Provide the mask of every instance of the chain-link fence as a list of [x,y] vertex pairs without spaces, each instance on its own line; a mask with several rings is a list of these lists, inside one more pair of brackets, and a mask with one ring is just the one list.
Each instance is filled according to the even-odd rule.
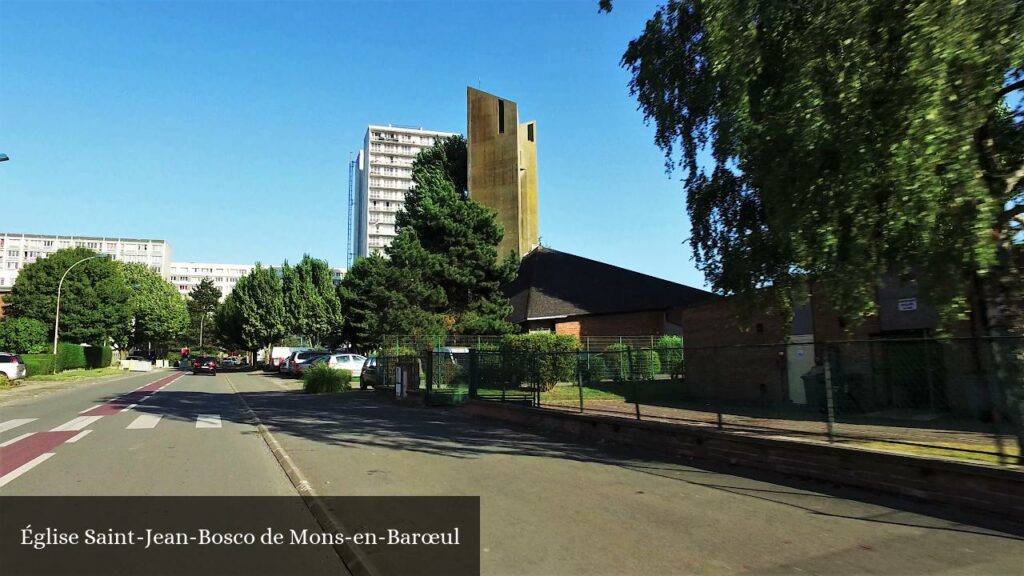
[[616,338],[581,340],[580,352],[512,352],[486,340],[459,349],[447,341],[415,356],[381,357],[382,373],[393,373],[398,363],[418,362],[425,395],[429,404],[457,404],[469,398],[516,403],[541,408],[728,429],[746,433],[855,444],[861,447],[1010,464],[1019,462],[1022,408],[1024,404],[1024,338],[883,339],[816,343],[796,341],[781,344],[703,347],[658,346],[657,338]]

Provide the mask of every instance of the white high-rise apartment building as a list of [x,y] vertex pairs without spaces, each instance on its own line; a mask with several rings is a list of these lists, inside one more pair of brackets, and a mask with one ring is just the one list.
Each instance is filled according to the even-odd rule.
[[222,298],[232,291],[239,278],[249,273],[256,266],[244,264],[229,264],[186,262],[172,262],[168,279],[178,290],[182,295],[186,295],[205,278],[210,278],[214,284],[221,292]]
[[171,267],[171,246],[162,240],[101,237],[22,234],[0,232],[0,291],[10,291],[19,272],[24,266],[64,248],[84,247],[109,256],[116,261],[143,263],[166,278]]
[[[205,278],[210,278],[214,284],[222,292],[222,299],[233,290],[239,278],[246,275],[254,269],[256,265],[244,264],[233,264],[186,262],[172,262],[168,279],[178,290],[183,295],[188,295],[191,290]],[[344,276],[346,270],[342,268],[331,268],[332,280],[335,285],[339,284]],[[269,266],[275,270],[280,276],[280,266]]]
[[[195,262],[171,262],[171,246],[162,240],[75,236],[63,236],[5,233],[0,231],[0,293],[10,291],[19,272],[24,266],[64,248],[83,247],[111,256],[114,260],[143,263],[172,283],[182,295],[187,295],[196,284],[209,277],[225,296],[232,291],[239,278],[249,273],[256,266],[249,264],[199,263]],[[346,270],[342,268],[332,268],[332,280],[336,286],[344,276]],[[280,266],[270,266],[279,272]]]
[[453,133],[432,131],[420,129],[369,125],[365,136],[363,147],[357,158],[355,187],[355,211],[353,253],[358,257],[381,251],[395,238],[395,215],[403,207],[406,193],[412,186],[411,166],[416,156],[422,149],[432,146],[437,139],[454,135]]

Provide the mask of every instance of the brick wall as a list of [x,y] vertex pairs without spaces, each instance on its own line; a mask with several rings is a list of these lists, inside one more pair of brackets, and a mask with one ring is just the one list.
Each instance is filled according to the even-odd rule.
[[765,309],[755,310],[743,309],[734,299],[720,299],[707,304],[682,310],[681,315],[684,333],[684,348],[686,388],[689,396],[747,403],[776,403],[785,399],[785,347],[780,345],[788,336],[788,325],[781,320],[781,316]]
[[645,311],[628,313],[579,316],[555,322],[555,332],[559,334],[571,334],[581,338],[592,336],[637,336],[660,335],[673,332],[674,325],[666,322],[666,313],[662,311]]

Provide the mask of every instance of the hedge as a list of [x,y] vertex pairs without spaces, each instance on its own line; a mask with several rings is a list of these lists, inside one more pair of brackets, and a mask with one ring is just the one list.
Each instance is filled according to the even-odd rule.
[[90,347],[81,347],[85,356],[86,367],[91,369],[109,367],[112,361],[112,348],[104,346],[102,347],[92,346]]
[[674,379],[680,377],[682,373],[683,351],[683,345],[681,336],[674,336],[666,335],[658,339],[657,346],[658,352],[662,370],[671,375]]
[[654,350],[647,348],[641,350],[633,353],[633,366],[632,364],[633,373],[641,379],[648,380],[652,380],[661,370],[661,365],[658,353]]
[[31,376],[55,373],[56,363],[56,356],[52,354],[22,354],[20,357],[26,366],[27,376]]
[[501,342],[502,359],[509,378],[515,383],[536,382],[545,390],[550,390],[558,382],[576,382],[575,373],[578,353],[581,348],[580,342],[575,336],[546,333],[530,333],[504,336]]
[[580,355],[579,364],[579,372],[583,383],[598,383],[606,377],[606,365],[603,357],[600,354],[592,353]]
[[608,374],[617,382],[628,381],[630,374],[630,362],[631,346],[628,344],[611,344],[605,351],[604,356]]
[[85,349],[83,346],[67,343],[60,343],[57,348],[56,363],[56,372],[62,372],[68,370],[75,369],[86,368],[87,364]]
[[318,363],[307,369],[303,375],[303,388],[305,393],[325,393],[345,391],[349,388],[352,377],[352,373],[347,370],[339,370],[331,368],[325,363]]

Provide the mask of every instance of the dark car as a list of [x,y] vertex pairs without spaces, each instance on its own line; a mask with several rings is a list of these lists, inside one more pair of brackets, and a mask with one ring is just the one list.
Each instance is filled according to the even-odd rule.
[[193,374],[198,374],[202,372],[209,373],[215,376],[218,366],[216,358],[202,356],[195,359],[192,364],[192,370]]
[[364,390],[369,386],[375,386],[379,383],[377,367],[377,359],[374,355],[366,359],[360,373],[360,389]]

